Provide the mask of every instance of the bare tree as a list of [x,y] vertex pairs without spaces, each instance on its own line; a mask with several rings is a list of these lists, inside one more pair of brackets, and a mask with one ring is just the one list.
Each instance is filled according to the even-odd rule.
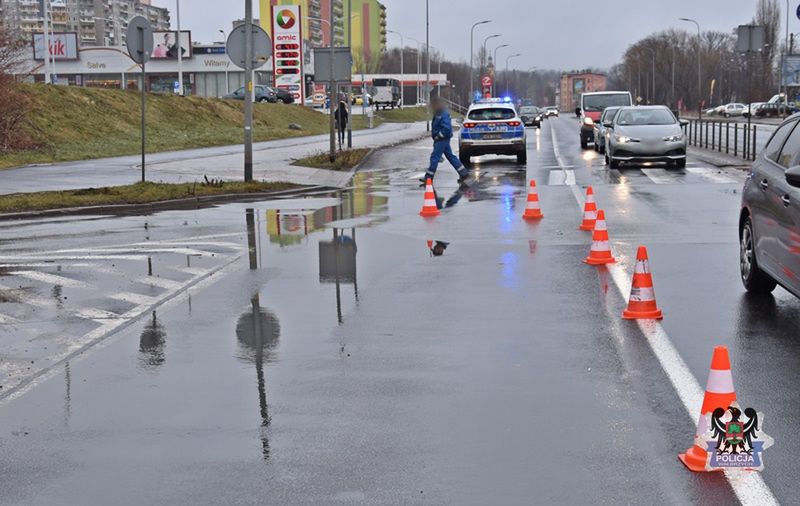
[[27,149],[34,147],[24,131],[28,109],[28,101],[26,97],[20,90],[14,72],[20,61],[20,53],[24,45],[24,41],[11,32],[0,22],[0,154],[14,150]]

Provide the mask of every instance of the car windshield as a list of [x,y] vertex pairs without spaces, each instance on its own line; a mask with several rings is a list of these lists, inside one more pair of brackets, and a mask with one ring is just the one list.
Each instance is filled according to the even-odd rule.
[[515,118],[515,113],[513,109],[496,107],[498,108],[481,108],[470,111],[468,115],[468,119],[482,121],[506,120]]
[[676,121],[672,113],[666,109],[634,109],[621,111],[617,115],[615,123],[622,126],[637,125],[665,125],[674,124]]
[[612,121],[614,117],[619,110],[619,108],[615,107],[611,107],[613,108],[607,108],[603,113],[602,118],[601,116],[602,121]]
[[531,106],[524,106],[520,108],[520,113],[523,114],[534,114],[538,112],[538,108]]
[[617,94],[584,95],[582,99],[584,111],[590,112],[591,111],[597,112],[602,111],[608,107],[617,106],[627,106],[631,105],[630,98],[627,93],[621,93]]

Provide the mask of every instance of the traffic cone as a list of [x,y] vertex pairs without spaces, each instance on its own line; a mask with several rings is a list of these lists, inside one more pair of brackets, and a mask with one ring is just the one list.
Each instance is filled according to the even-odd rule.
[[646,247],[640,246],[638,250],[635,269],[629,301],[627,309],[623,313],[623,319],[663,319],[662,311],[657,307]]
[[697,472],[706,472],[707,454],[703,437],[708,430],[707,416],[717,408],[727,408],[736,401],[736,397],[727,347],[717,345],[714,349],[706,388],[697,429],[693,446],[684,453],[678,455],[679,460],[685,464],[688,469]]
[[419,214],[424,217],[434,217],[440,214],[437,204],[432,184],[432,178],[426,178],[424,201],[423,206]]
[[608,232],[606,226],[604,210],[597,210],[597,217],[593,231],[593,240],[589,255],[583,262],[592,265],[599,265],[608,264],[616,262],[610,249]]
[[579,226],[579,230],[588,231],[593,231],[597,217],[597,209],[592,186],[587,187],[582,224]]
[[531,179],[527,199],[527,205],[522,217],[526,220],[537,220],[543,218],[544,216],[540,208],[538,195],[536,189],[536,183],[534,179]]

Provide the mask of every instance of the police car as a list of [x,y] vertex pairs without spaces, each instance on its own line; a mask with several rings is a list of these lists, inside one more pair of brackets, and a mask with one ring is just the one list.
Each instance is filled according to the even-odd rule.
[[459,137],[459,158],[464,165],[470,165],[470,157],[490,154],[516,156],[518,165],[527,163],[526,138],[526,129],[510,99],[489,98],[477,100],[470,106],[463,122]]

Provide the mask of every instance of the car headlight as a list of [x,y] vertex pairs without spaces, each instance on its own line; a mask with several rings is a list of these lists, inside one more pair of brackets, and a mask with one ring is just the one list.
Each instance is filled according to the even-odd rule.
[[685,136],[681,133],[682,134],[678,134],[670,136],[664,137],[663,141],[668,142],[679,142],[683,140]]
[[614,135],[615,139],[618,143],[623,144],[629,143],[631,140],[631,138],[627,136],[621,135]]
[[591,117],[585,117],[583,120],[583,124],[587,126],[593,126],[594,123]]

